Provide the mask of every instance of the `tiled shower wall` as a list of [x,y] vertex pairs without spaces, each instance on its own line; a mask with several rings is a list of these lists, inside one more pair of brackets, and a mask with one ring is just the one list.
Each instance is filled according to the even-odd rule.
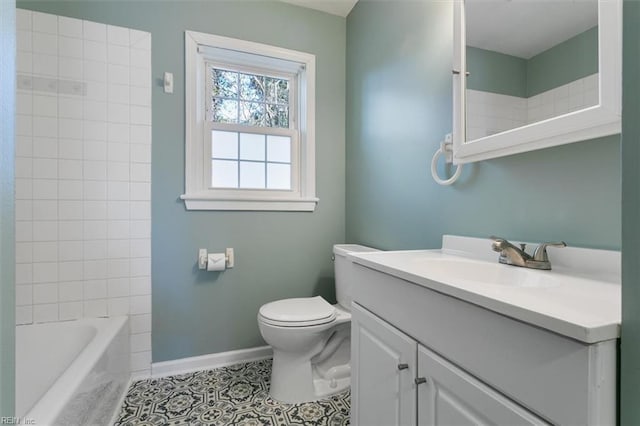
[[131,367],[136,374],[149,373],[151,359],[150,192],[151,142],[151,38],[150,33],[54,15],[17,9],[17,28],[16,219],[16,319],[18,324],[71,320],[87,317],[130,315]]
[[528,98],[517,97],[474,90],[467,90],[467,139],[472,140],[564,114],[598,104],[598,74],[596,73]]

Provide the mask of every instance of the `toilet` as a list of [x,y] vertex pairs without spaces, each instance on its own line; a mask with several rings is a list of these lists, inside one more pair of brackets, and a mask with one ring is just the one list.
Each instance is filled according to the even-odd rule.
[[270,389],[269,393],[273,399],[287,403],[299,403],[317,400],[346,389],[350,386],[350,359],[351,283],[350,278],[351,262],[346,259],[347,253],[378,251],[368,247],[357,245],[333,245],[336,294],[338,304],[332,305],[320,296],[303,298],[293,298],[274,301],[261,306],[258,315],[258,325],[263,338],[273,348],[273,362]]

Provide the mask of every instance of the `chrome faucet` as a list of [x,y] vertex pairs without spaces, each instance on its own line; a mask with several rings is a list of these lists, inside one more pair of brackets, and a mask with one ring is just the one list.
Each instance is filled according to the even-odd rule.
[[495,251],[500,253],[499,262],[504,264],[528,268],[546,270],[551,270],[551,265],[547,253],[546,247],[566,247],[566,242],[544,243],[540,244],[534,251],[532,256],[525,252],[526,244],[520,244],[520,249],[505,239],[494,236],[489,237],[493,241],[491,247]]

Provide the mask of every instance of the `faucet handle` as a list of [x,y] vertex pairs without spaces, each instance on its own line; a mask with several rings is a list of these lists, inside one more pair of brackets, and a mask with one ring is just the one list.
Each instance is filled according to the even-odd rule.
[[562,248],[567,246],[566,242],[561,241],[559,242],[552,242],[542,243],[538,245],[534,252],[533,256],[533,260],[536,261],[548,262],[548,257],[546,247],[555,247]]

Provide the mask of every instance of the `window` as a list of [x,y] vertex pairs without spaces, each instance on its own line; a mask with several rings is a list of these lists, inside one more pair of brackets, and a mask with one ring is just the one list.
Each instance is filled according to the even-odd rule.
[[185,35],[186,87],[186,142],[185,194],[181,196],[188,210],[276,210],[313,211],[318,200],[315,196],[315,148],[314,113],[315,57],[309,54],[241,40],[187,31]]

